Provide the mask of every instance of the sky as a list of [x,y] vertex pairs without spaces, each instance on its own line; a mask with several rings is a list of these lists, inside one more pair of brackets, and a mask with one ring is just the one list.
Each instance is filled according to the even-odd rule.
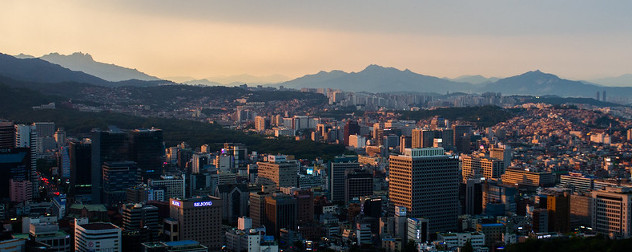
[[184,76],[196,78],[245,74],[262,76],[279,74],[292,78],[325,70],[360,71],[370,64],[406,69],[423,74],[444,77],[475,75],[506,77],[537,69],[571,79],[591,79],[632,73],[632,1],[625,0],[593,1],[578,0],[518,1],[503,0],[453,1],[387,1],[359,0],[337,1],[259,0],[223,1],[201,0],[173,1],[149,0],[112,0],[108,1],[74,0],[59,1],[51,0],[3,0],[0,4],[0,52],[13,55],[21,53],[39,56],[53,52],[68,54],[78,51],[91,54],[95,60],[133,68],[160,77]]

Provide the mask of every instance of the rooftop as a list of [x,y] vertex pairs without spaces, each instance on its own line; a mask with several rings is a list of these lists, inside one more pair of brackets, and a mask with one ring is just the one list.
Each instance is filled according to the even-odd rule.
[[115,229],[119,229],[118,227],[110,223],[91,223],[87,224],[84,224],[80,226],[87,230],[102,230]]

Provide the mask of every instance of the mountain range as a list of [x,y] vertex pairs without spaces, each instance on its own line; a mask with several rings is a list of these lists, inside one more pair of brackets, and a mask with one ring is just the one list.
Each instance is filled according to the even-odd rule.
[[[487,78],[479,75],[469,76],[463,76],[453,79],[441,78],[415,73],[409,70],[400,70],[395,68],[376,65],[369,65],[364,70],[357,72],[346,72],[337,70],[326,72],[324,71],[271,85],[292,88],[331,88],[357,92],[402,92],[435,93],[439,94],[459,92],[470,93],[499,92],[505,95],[528,95],[539,96],[552,95],[564,97],[585,97],[592,98],[596,96],[597,92],[607,92],[609,97],[632,97],[632,87],[607,87],[588,82],[563,79],[555,75],[542,72],[538,70],[506,78]],[[55,53],[45,55],[39,58],[22,54],[15,57],[0,53],[0,76],[26,82],[50,83],[69,82],[83,83],[104,86],[152,86],[176,83],[145,74],[137,70],[104,63],[97,62],[88,54],[76,53],[69,55],[62,55]],[[190,84],[213,85],[221,85],[218,81],[203,79],[184,82]]]
[[152,80],[129,79],[117,81],[109,81],[99,77],[80,71],[72,70],[57,64],[51,63],[43,59],[22,55],[18,58],[5,54],[0,53],[0,76],[7,77],[16,80],[41,83],[51,83],[72,82],[89,84],[103,86],[153,86],[167,84],[175,84],[175,83],[158,79]]

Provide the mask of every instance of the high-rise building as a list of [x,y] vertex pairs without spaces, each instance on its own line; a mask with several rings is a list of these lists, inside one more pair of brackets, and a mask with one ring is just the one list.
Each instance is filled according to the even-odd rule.
[[69,195],[73,196],[80,195],[90,195],[92,192],[92,171],[91,167],[92,163],[92,155],[91,157],[92,150],[91,141],[85,139],[81,141],[72,140],[69,144],[70,173]]
[[400,153],[404,153],[405,151],[405,149],[413,147],[412,146],[412,137],[410,136],[401,135],[400,138]]
[[300,190],[294,192],[294,196],[297,202],[297,224],[310,223],[314,221],[314,196],[312,191],[306,190]]
[[591,219],[591,212],[592,208],[591,201],[592,199],[590,195],[571,194],[570,197],[570,225],[572,230],[581,226],[592,226]]
[[222,244],[222,240],[224,235],[221,231],[222,227],[222,203],[221,199],[214,197],[201,197],[197,198],[181,199],[170,198],[170,217],[177,220],[180,229],[178,233],[179,235],[178,240],[192,240],[197,241],[206,246],[212,251],[220,251]]
[[269,128],[269,120],[266,119],[268,118],[261,116],[256,116],[255,119],[255,130],[259,132],[262,132]]
[[391,155],[389,159],[389,195],[391,202],[388,211],[394,211],[394,206],[403,206],[407,208],[409,217],[421,217],[429,219],[431,232],[451,231],[456,229],[458,212],[459,172],[458,158],[445,154],[444,148],[424,148],[422,149],[407,149],[405,155]]
[[132,204],[123,204],[121,210],[123,219],[122,226],[123,231],[128,232],[136,232],[141,234],[141,240],[144,242],[157,240],[161,225],[159,217],[159,209],[155,206],[149,205],[145,205],[138,203]]
[[104,162],[112,162],[127,161],[129,156],[129,147],[127,134],[117,129],[112,129],[108,131],[92,131],[91,146],[92,150],[91,155],[92,160],[91,163],[92,201],[95,203],[102,203],[102,197],[101,193],[103,189],[102,186],[102,166]]
[[260,192],[251,192],[249,198],[249,215],[252,220],[252,226],[255,228],[262,227],[265,223],[265,197],[269,195],[264,192],[258,191]]
[[0,194],[5,196],[10,195],[10,180],[17,181],[31,181],[30,177],[31,175],[31,153],[29,148],[16,148],[12,149],[0,149]]
[[193,154],[192,159],[191,173],[196,174],[198,174],[204,171],[204,166],[208,165],[211,161],[211,157],[209,153],[197,153]]
[[345,170],[345,185],[344,189],[345,193],[345,201],[347,204],[351,200],[358,197],[370,196],[373,195],[373,176],[371,173],[357,169],[353,170]]
[[280,230],[283,228],[290,230],[295,230],[297,225],[297,202],[295,198],[291,196],[283,194],[273,194],[275,195],[265,197],[265,224],[267,233],[279,238]]
[[33,196],[33,191],[32,183],[28,180],[18,180],[10,179],[10,188],[9,195],[12,203],[13,202],[19,203],[27,201],[31,201]]
[[500,148],[496,147],[492,147],[490,150],[490,157],[496,159],[501,160],[505,163],[504,164],[505,169],[509,167],[511,165],[512,155],[511,148],[508,146],[507,146]]
[[[20,124],[15,126],[15,148],[29,148],[30,152],[30,161],[31,163],[29,173],[29,177],[33,187],[32,191],[37,192],[39,185],[39,179],[37,173],[37,164],[39,144],[41,144],[41,141],[38,141],[38,132],[34,125],[28,125]],[[33,197],[38,197],[39,193],[34,193]]]
[[141,175],[136,163],[131,161],[125,161],[123,162],[105,162],[102,167],[103,183],[103,192],[104,202],[108,205],[115,205],[126,201],[126,190],[135,186],[140,183],[140,175]]
[[0,149],[7,149],[14,148],[15,146],[15,139],[16,135],[14,126],[14,122],[0,121]]
[[144,181],[149,178],[158,178],[162,173],[162,166],[165,160],[165,149],[163,139],[163,130],[151,128],[153,129],[138,129],[130,131],[129,141],[130,145],[129,152],[130,156],[129,160],[135,161],[140,170]]
[[222,199],[223,204],[223,219],[228,221],[231,223],[237,223],[238,217],[247,216],[249,195],[250,195],[247,185],[243,184],[229,184],[225,185],[218,185],[213,194],[215,196]]
[[330,163],[329,182],[331,198],[331,202],[345,202],[345,174],[347,170],[354,170],[360,168],[357,156],[341,156],[335,158],[333,162]]
[[112,223],[91,223],[79,224],[77,219],[75,226],[75,251],[80,252],[101,251],[122,252],[122,236],[121,229]]
[[257,162],[258,168],[258,173],[259,179],[262,184],[274,184],[278,187],[297,187],[299,163],[295,160],[288,160],[287,156],[281,155],[270,155],[267,162]]
[[607,187],[603,190],[592,191],[592,228],[597,232],[606,235],[612,236],[616,238],[622,238],[626,239],[632,237],[632,189],[628,188],[623,188]]
[[482,181],[479,179],[469,179],[460,184],[460,194],[461,210],[462,214],[475,215],[482,214],[483,210],[483,190]]
[[413,129],[412,132],[412,137],[411,148],[415,149],[420,148],[432,147],[434,143],[434,139],[435,137],[434,131],[421,129]]
[[549,230],[555,232],[566,233],[570,231],[570,196],[566,193],[558,193],[551,195],[547,195],[547,207],[549,218]]
[[347,146],[349,145],[349,136],[352,135],[356,134],[360,134],[360,127],[357,122],[353,120],[348,120],[344,126],[344,134],[343,132],[344,139],[344,145]]
[[476,179],[485,178],[489,179],[494,178],[500,178],[505,171],[505,163],[501,160],[490,158],[467,155],[461,155],[462,173],[462,177],[464,182],[468,179]]
[[172,198],[184,198],[186,194],[185,187],[185,180],[184,176],[176,175],[163,175],[158,179],[149,179],[148,185],[154,188],[163,188],[165,192],[164,199]]

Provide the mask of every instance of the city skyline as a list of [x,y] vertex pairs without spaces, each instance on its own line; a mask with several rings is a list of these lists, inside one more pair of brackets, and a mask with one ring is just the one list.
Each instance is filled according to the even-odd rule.
[[164,78],[183,76],[194,78],[248,74],[257,76],[284,75],[290,79],[322,71],[340,70],[357,72],[370,64],[406,69],[423,74],[451,78],[463,75],[482,75],[488,77],[505,77],[537,69],[575,80],[618,76],[628,74],[632,35],[627,26],[631,18],[624,12],[631,7],[629,2],[594,3],[587,1],[571,2],[562,1],[527,3],[508,3],[493,1],[470,3],[438,3],[399,1],[394,3],[321,2],[315,3],[299,3],[276,1],[264,3],[248,1],[239,3],[194,1],[183,4],[139,1],[131,2],[42,2],[38,4],[10,1],[0,13],[2,23],[8,23],[0,31],[13,39],[0,42],[5,53],[40,55],[56,52],[67,54],[80,51],[92,54],[99,61],[139,69],[146,73]]

